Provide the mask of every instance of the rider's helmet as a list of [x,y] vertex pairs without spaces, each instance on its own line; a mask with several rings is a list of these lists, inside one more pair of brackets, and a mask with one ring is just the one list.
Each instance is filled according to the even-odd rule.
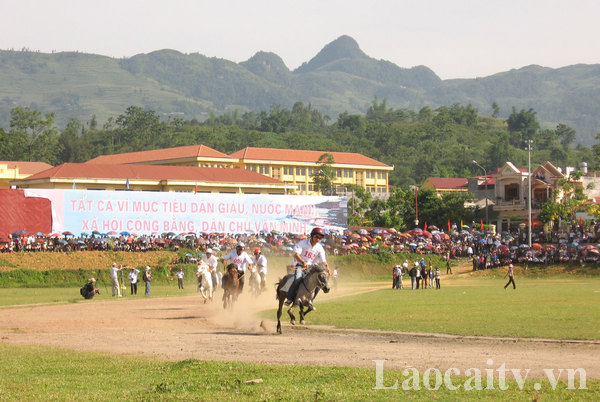
[[255,247],[254,250],[254,254],[260,254],[261,252],[261,251],[259,247]]
[[242,250],[245,246],[246,245],[242,242],[238,242],[240,243],[237,243],[236,248],[242,248]]
[[325,234],[322,228],[316,227],[314,228],[313,228],[310,234],[311,237],[315,235],[321,235],[323,238],[325,235]]
[[214,251],[210,248],[207,248],[205,252],[207,254],[212,254],[213,252]]

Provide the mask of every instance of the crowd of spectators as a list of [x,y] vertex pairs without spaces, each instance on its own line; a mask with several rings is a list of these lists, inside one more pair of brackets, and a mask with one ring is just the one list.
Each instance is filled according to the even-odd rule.
[[[506,266],[510,262],[534,264],[545,264],[579,262],[590,262],[597,263],[600,257],[599,241],[600,237],[600,225],[592,222],[586,225],[571,225],[561,232],[546,232],[537,229],[532,232],[532,244],[529,248],[527,233],[521,230],[500,233],[486,232],[466,226],[459,229],[455,227],[448,233],[431,226],[426,230],[416,228],[405,233],[400,233],[393,229],[377,228],[360,228],[354,231],[346,230],[342,233],[328,233],[323,241],[328,252],[335,255],[354,254],[372,254],[384,251],[396,253],[437,254],[448,258],[465,257],[472,259],[474,270]],[[157,250],[176,250],[184,248],[201,252],[207,248],[219,251],[232,248],[237,242],[243,241],[250,247],[259,247],[273,254],[288,255],[295,243],[307,236],[272,231],[247,234],[204,233],[167,233],[146,235],[124,232],[110,232],[105,234],[97,232],[83,233],[77,236],[69,232],[45,234],[19,231],[0,237],[0,252],[58,252],[84,250],[142,251]],[[188,258],[192,260],[196,257],[189,253]]]

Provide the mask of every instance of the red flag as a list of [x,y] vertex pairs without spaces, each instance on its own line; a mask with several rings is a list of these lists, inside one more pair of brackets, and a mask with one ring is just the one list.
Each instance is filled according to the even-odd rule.
[[450,234],[451,230],[451,224],[449,219],[447,223],[448,225],[448,231]]
[[424,230],[427,231],[427,222],[425,222],[424,225]]
[[197,192],[197,184],[195,184],[194,194],[198,193]]
[[480,225],[480,230],[483,231],[484,227],[483,220],[481,220]]
[[580,215],[580,226],[584,225],[583,224],[582,218]]

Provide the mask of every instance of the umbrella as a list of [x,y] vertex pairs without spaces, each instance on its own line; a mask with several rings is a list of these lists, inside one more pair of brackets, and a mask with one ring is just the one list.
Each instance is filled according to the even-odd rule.
[[538,243],[533,243],[532,246],[532,248],[537,249],[542,249],[542,245]]
[[600,250],[596,249],[588,249],[587,252],[589,253],[596,254],[600,254]]
[[66,232],[61,233],[66,236],[68,235],[72,235],[71,236],[74,234],[69,231],[64,231]]
[[597,248],[595,246],[591,245],[586,245],[582,247],[582,250],[597,250]]
[[358,232],[358,234],[363,235],[369,234],[368,233],[366,229],[359,229]]
[[109,236],[116,236],[119,234],[115,231],[110,231],[106,234]]
[[516,250],[520,247],[516,246],[513,246],[509,249],[512,250]]
[[123,231],[119,233],[121,236],[127,236],[131,234],[127,231]]
[[556,250],[556,247],[553,245],[546,245],[544,248],[544,249],[549,250]]
[[43,233],[42,232],[38,232],[37,231],[36,236],[43,236]]
[[98,235],[101,233],[97,230],[95,230],[91,232],[93,236],[94,235]]
[[439,228],[437,226],[433,225],[432,225],[428,227],[430,230],[439,230]]

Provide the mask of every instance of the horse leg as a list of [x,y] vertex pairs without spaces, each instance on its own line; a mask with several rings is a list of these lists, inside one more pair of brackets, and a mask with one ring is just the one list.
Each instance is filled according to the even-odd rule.
[[283,302],[284,300],[285,299],[280,296],[279,301],[279,305],[277,313],[277,333],[280,334],[282,333],[281,326],[280,318],[282,314]]
[[293,304],[292,304],[288,310],[288,314],[290,317],[290,323],[293,325],[295,325],[295,315],[293,313],[293,308],[295,307],[295,303]]
[[305,317],[304,306],[303,304],[299,304],[299,308],[300,324],[303,325],[305,324],[304,315]]

